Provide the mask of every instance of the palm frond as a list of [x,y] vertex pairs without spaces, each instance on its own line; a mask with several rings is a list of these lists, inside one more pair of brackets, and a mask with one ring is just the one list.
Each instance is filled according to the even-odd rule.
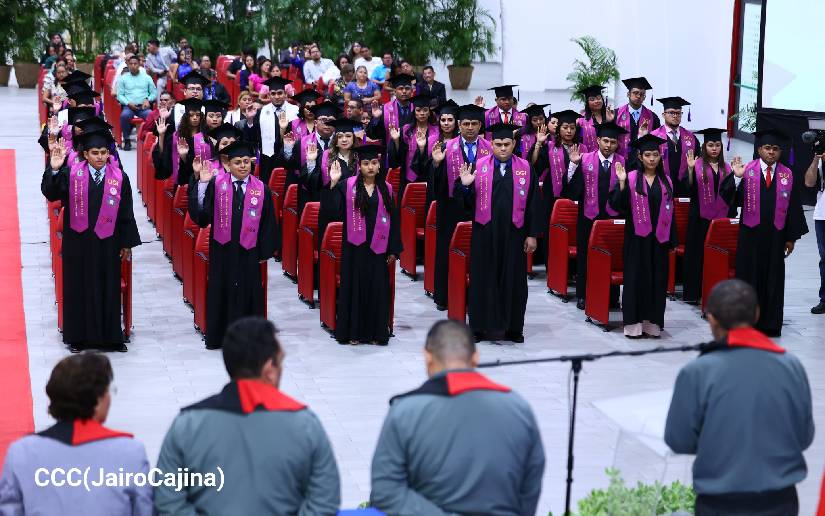
[[577,58],[573,63],[573,69],[566,77],[572,84],[573,94],[570,100],[584,100],[575,92],[590,85],[598,84],[603,85],[619,79],[618,60],[615,51],[603,46],[592,36],[586,35],[570,40],[579,46],[585,55],[587,63]]

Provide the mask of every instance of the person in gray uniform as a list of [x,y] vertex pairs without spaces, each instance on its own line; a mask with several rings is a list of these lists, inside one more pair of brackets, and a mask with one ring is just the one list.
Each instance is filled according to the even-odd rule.
[[741,280],[728,280],[719,284],[711,291],[707,304],[707,317],[714,339],[711,349],[683,367],[677,378],[666,424],[665,441],[674,452],[697,455],[693,467],[693,486],[697,492],[695,516],[786,516],[798,514],[798,500],[795,485],[806,477],[807,470],[803,452],[814,440],[814,428],[810,388],[805,371],[799,360],[752,327],[759,317],[758,297],[753,287]]
[[340,485],[338,469],[328,438],[317,416],[304,405],[278,390],[284,353],[276,336],[276,328],[270,321],[255,316],[238,320],[229,327],[223,341],[223,359],[231,380],[220,393],[183,409],[173,422],[163,442],[157,466],[166,473],[187,467],[190,472],[215,473],[220,468],[223,485],[220,490],[211,486],[190,486],[177,491],[175,487],[162,486],[155,489],[156,508],[161,515],[201,514],[228,515],[298,514],[304,516],[336,515],[340,502]]
[[[146,482],[149,468],[144,445],[129,434],[104,427],[111,403],[110,385],[113,378],[111,364],[106,356],[96,353],[84,353],[63,358],[53,370],[45,389],[50,401],[48,412],[58,422],[44,431],[20,438],[9,446],[0,480],[0,516],[81,514],[91,516],[151,516],[153,512],[152,487]],[[110,485],[111,474],[119,478],[114,485]],[[127,474],[131,480],[139,475],[143,481],[125,480]]]
[[478,360],[473,334],[465,324],[449,320],[436,322],[428,333],[424,351],[429,379],[417,389],[393,398],[373,457],[371,473],[372,481],[371,506],[393,516],[424,516],[454,513],[497,515],[534,515],[540,494],[545,461],[540,433],[533,413],[527,402],[509,388],[495,383],[474,370]]

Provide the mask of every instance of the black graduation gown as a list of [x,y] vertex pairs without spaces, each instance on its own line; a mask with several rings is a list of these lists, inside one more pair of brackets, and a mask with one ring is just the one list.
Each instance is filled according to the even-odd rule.
[[[391,138],[387,145],[388,163],[389,168],[400,167],[399,188],[396,194],[396,200],[399,207],[406,187],[409,182],[406,176],[406,171],[405,164],[408,147],[403,134],[399,139],[397,148]],[[416,154],[420,158],[421,152],[416,149],[410,168],[417,172],[420,169],[415,165]],[[403,132],[408,134],[408,131],[415,131],[415,124],[403,127]],[[427,178],[423,175],[419,175],[414,182],[426,182]]]
[[274,131],[275,135],[274,146],[274,151],[272,156],[267,156],[261,152],[262,143],[260,125],[260,110],[255,115],[253,122],[253,126],[249,127],[245,120],[241,122],[241,128],[243,132],[243,140],[254,143],[259,152],[260,164],[259,162],[260,175],[260,179],[265,185],[269,185],[269,180],[273,169],[279,167],[286,167],[286,161],[282,154],[283,148],[283,142],[280,134],[280,130],[277,117],[275,117],[275,126]]
[[[155,179],[160,180],[165,180],[171,177],[173,173],[172,162],[173,157],[172,148],[178,144],[173,139],[173,133],[168,129],[164,136],[164,147],[162,152],[157,144],[152,153],[153,164],[155,168]],[[190,149],[185,158],[179,160],[178,173],[176,186],[184,186],[188,185],[193,175],[193,164],[195,156],[194,147],[194,137],[187,137],[186,140]]]
[[[309,187],[319,199],[320,203],[319,207],[318,222],[318,235],[317,250],[320,251],[323,239],[327,226],[332,222],[343,222],[342,213],[337,202],[330,203],[329,197],[320,194],[324,188],[321,171],[320,160],[319,160],[313,172],[308,175],[307,182]],[[340,182],[344,182],[353,175],[355,169],[351,169],[347,161],[337,158],[337,160],[341,167],[341,177]],[[316,287],[318,283],[316,280]]]
[[[365,129],[368,138],[375,140],[380,140],[386,144],[389,143],[390,138],[387,134],[384,126],[383,115],[372,119]],[[399,108],[399,128],[403,127],[407,124],[415,124],[414,108],[411,102],[409,102],[406,115],[402,115]]]
[[[587,255],[590,236],[594,221],[614,218],[607,213],[606,208],[610,193],[610,171],[600,167],[598,179],[598,200],[599,212],[595,219],[589,219],[584,214],[584,196],[585,192],[583,172],[580,163],[570,180],[566,185],[562,195],[572,200],[578,201],[577,230],[576,236],[577,248],[576,279],[576,298],[583,301],[586,296]],[[615,305],[618,300],[618,289],[613,288],[611,295],[611,302]],[[565,151],[565,163],[570,162]]]
[[[667,137],[668,152],[669,170],[666,171],[669,175],[673,184],[675,197],[687,197],[689,193],[687,186],[687,181],[680,180],[679,175],[679,170],[682,154],[681,138],[678,143],[674,143],[672,139]],[[698,154],[700,148],[699,141],[694,137],[694,152]]]
[[[631,146],[626,161],[626,170],[633,170],[639,168],[640,164],[638,160],[636,149]],[[630,120],[630,145],[638,140],[639,125],[635,121],[631,115],[628,115]],[[661,126],[660,118],[654,113],[652,113],[652,121],[651,125],[648,129],[649,133]]]
[[[210,238],[207,295],[207,313],[206,346],[210,348],[221,347],[226,328],[234,321],[245,316],[267,316],[264,312],[264,292],[261,284],[260,261],[270,259],[281,237],[275,221],[271,195],[268,188],[264,188],[263,206],[260,211],[260,222],[257,245],[249,251],[239,244],[242,216],[242,205],[233,198],[232,237],[228,243],[220,244],[214,238]],[[202,210],[198,205],[198,181],[192,178],[189,187],[189,215],[201,228],[212,224],[214,212],[215,178],[211,180],[206,189]]]
[[[299,219],[307,202],[315,202],[320,200],[320,189],[314,188],[310,180],[310,175],[305,164],[301,165],[301,150],[300,139],[294,143],[292,154],[285,164],[287,171],[287,175],[285,183],[286,189],[293,184],[298,184],[298,213]],[[316,171],[320,172],[320,167],[322,156],[325,150],[320,144],[318,144],[316,163]],[[332,137],[330,137],[328,145],[331,143]]]
[[[566,149],[562,146],[564,161],[564,173],[562,177],[562,190],[559,197],[555,197],[553,190],[549,172],[550,164],[546,142],[540,150],[539,156],[533,168],[539,176],[542,170],[548,170],[541,193],[543,200],[543,210],[544,208],[543,220],[539,232],[545,235],[546,239],[549,235],[549,222],[555,202],[559,198],[567,196],[565,190],[568,186],[568,177],[566,172],[570,162],[569,154]],[[529,157],[522,157],[529,161]]]
[[[648,190],[648,203],[650,216],[653,226],[651,233],[646,237],[637,237],[630,207],[630,188],[636,188],[628,182],[624,190],[619,190],[618,183],[610,194],[611,205],[625,215],[626,220],[623,251],[624,267],[624,281],[622,293],[623,324],[628,325],[649,321],[663,329],[669,266],[669,250],[676,245],[676,232],[675,221],[671,225],[670,240],[666,243],[660,243],[655,235],[662,196],[667,195],[657,179]],[[640,171],[638,180],[645,180]]]
[[[456,226],[459,222],[471,220],[472,213],[462,202],[458,202],[449,196],[446,157],[436,168],[430,158],[427,165],[429,180],[437,204],[436,209],[436,241],[433,300],[437,305],[446,307],[448,303],[449,246]],[[462,156],[465,163],[471,163],[467,157],[462,144],[461,147]],[[476,150],[476,160],[479,154]]]
[[104,181],[99,186],[89,177],[88,216],[89,228],[80,234],[71,229],[71,214],[69,208],[69,168],[64,165],[54,177],[48,165],[41,181],[41,191],[48,201],[60,200],[65,208],[62,247],[63,275],[63,341],[81,348],[112,347],[124,343],[123,330],[121,324],[121,261],[119,254],[121,249],[137,247],[141,243],[134,216],[131,185],[128,176],[123,172],[122,192],[114,234],[109,238],[101,239],[93,232],[102,202]]
[[[770,187],[766,186],[763,174],[760,184],[760,224],[752,228],[740,223],[736,257],[736,277],[750,283],[756,290],[760,308],[760,318],[756,325],[758,329],[771,336],[780,336],[783,320],[785,276],[784,247],[786,242],[797,240],[808,231],[802,208],[798,184],[794,184],[790,197],[784,230],[777,230],[774,225],[776,175]],[[744,196],[744,180],[736,189],[734,175],[730,174],[723,182],[719,192],[725,200],[730,199],[733,207],[741,207]]]
[[[386,252],[377,256],[370,248],[378,210],[378,191],[377,186],[368,202],[367,213],[364,218],[366,223],[366,242],[358,246],[350,244],[347,240],[347,229],[344,223],[342,238],[342,253],[340,273],[341,283],[337,301],[335,339],[342,343],[353,341],[364,343],[377,342],[383,344],[388,342],[390,335],[389,331],[390,283],[387,261],[388,255],[399,256],[402,249],[398,211],[393,203],[386,207],[390,215],[390,233]],[[326,188],[321,192],[322,202],[331,212],[337,209],[339,220],[344,220],[346,208],[345,193],[346,181],[342,179],[332,189]]]
[[[541,221],[543,213],[538,188],[538,179],[533,172],[527,193],[527,203],[522,228],[515,227],[512,222],[513,196],[512,166],[508,165],[504,177],[500,174],[498,160],[492,162],[496,169],[493,173],[491,200],[491,221],[483,226],[474,220],[471,241],[470,279],[468,299],[469,324],[475,334],[506,333],[522,334],[528,293],[524,245],[526,237],[536,237],[541,227]],[[455,201],[474,214],[475,207],[475,186],[464,187],[458,177],[455,184]]]
[[[682,185],[683,191],[689,191],[691,202],[685,240],[685,253],[683,261],[683,300],[687,302],[698,302],[702,292],[704,243],[711,221],[700,217],[698,186],[696,179],[691,185],[686,175]],[[711,169],[714,185],[714,191],[718,192],[719,186],[719,174]],[[729,209],[727,217],[735,216],[735,209]]]

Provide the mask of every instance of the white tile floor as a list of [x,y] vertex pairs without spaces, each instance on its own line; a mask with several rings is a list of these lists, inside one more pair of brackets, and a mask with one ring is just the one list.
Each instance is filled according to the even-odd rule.
[[[428,325],[443,316],[423,293],[422,282],[412,282],[400,274],[397,279],[396,336],[387,348],[338,346],[319,326],[318,313],[298,301],[295,285],[280,275],[280,265],[270,261],[269,316],[279,327],[288,355],[282,388],[316,410],[333,442],[341,474],[344,507],[351,507],[368,498],[370,460],[389,397],[420,384],[425,377],[421,349]],[[136,215],[144,244],[134,251],[134,334],[128,354],[112,354],[118,391],[108,424],[135,433],[146,445],[151,461],[155,461],[166,429],[180,407],[215,392],[227,380],[219,353],[207,351],[192,325],[192,314],[181,301],[181,285],[173,276],[141,203],[136,203]],[[693,356],[689,354],[667,354],[647,357],[603,360],[585,365],[580,385],[574,499],[606,484],[605,467],[620,466],[627,479],[690,478],[687,458],[661,455],[661,422],[677,370]],[[39,191],[44,156],[35,142],[38,132],[34,91],[0,87],[0,147],[16,149],[18,196],[21,225],[24,296],[36,428],[49,425],[44,385],[52,366],[67,353],[57,333],[45,203]],[[531,283],[524,345],[481,344],[482,360],[521,358],[644,347],[651,343],[626,341],[618,330],[607,333],[585,322],[581,311],[546,294],[542,275]],[[560,513],[563,507],[567,433],[567,365],[553,364],[501,368],[487,372],[496,380],[512,386],[530,401],[539,421],[548,458],[539,513]],[[803,238],[789,262],[786,289],[786,324],[781,344],[800,356],[806,366],[814,396],[814,408],[819,428],[825,427],[825,317],[810,316],[807,309],[816,302],[818,282],[816,244],[812,233]],[[674,301],[668,304],[663,344],[688,344],[710,339],[709,333],[695,308]],[[825,438],[820,434],[806,454],[810,477],[799,486],[803,514],[813,513],[825,459]],[[122,154],[127,171],[133,179],[135,151]],[[522,93],[522,98],[539,100],[549,93],[530,95]],[[641,441],[633,435],[642,430]]]

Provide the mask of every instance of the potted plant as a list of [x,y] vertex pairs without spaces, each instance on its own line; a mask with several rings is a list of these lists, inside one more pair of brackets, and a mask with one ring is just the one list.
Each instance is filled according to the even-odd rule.
[[493,41],[495,22],[489,12],[479,7],[475,0],[436,0],[431,17],[433,25],[434,56],[445,61],[452,61],[448,68],[452,88],[458,90],[467,89],[471,81],[473,69],[472,62],[476,59],[484,59],[495,51],[495,46]]
[[693,514],[695,505],[695,493],[691,487],[676,481],[669,485],[664,485],[658,481],[653,484],[644,484],[640,482],[634,487],[627,487],[618,469],[607,468],[606,473],[610,480],[608,489],[595,489],[586,497],[578,502],[578,516],[629,515],[664,515]]
[[8,84],[11,68],[9,65],[9,60],[11,56],[13,43],[13,35],[12,37],[13,26],[10,16],[4,16],[0,18],[0,86],[7,86]]
[[567,80],[573,83],[571,100],[582,100],[586,105],[586,100],[576,91],[592,85],[606,85],[619,79],[620,75],[617,64],[617,57],[615,51],[602,46],[593,36],[584,36],[570,40],[581,48],[589,63],[576,59],[573,64],[573,71],[567,76]]
[[45,11],[39,0],[21,0],[16,3],[17,9],[11,15],[13,26],[15,48],[13,54],[15,75],[20,88],[32,88],[36,86],[38,81],[40,72],[39,55],[46,40],[43,33],[45,26],[44,21]]

